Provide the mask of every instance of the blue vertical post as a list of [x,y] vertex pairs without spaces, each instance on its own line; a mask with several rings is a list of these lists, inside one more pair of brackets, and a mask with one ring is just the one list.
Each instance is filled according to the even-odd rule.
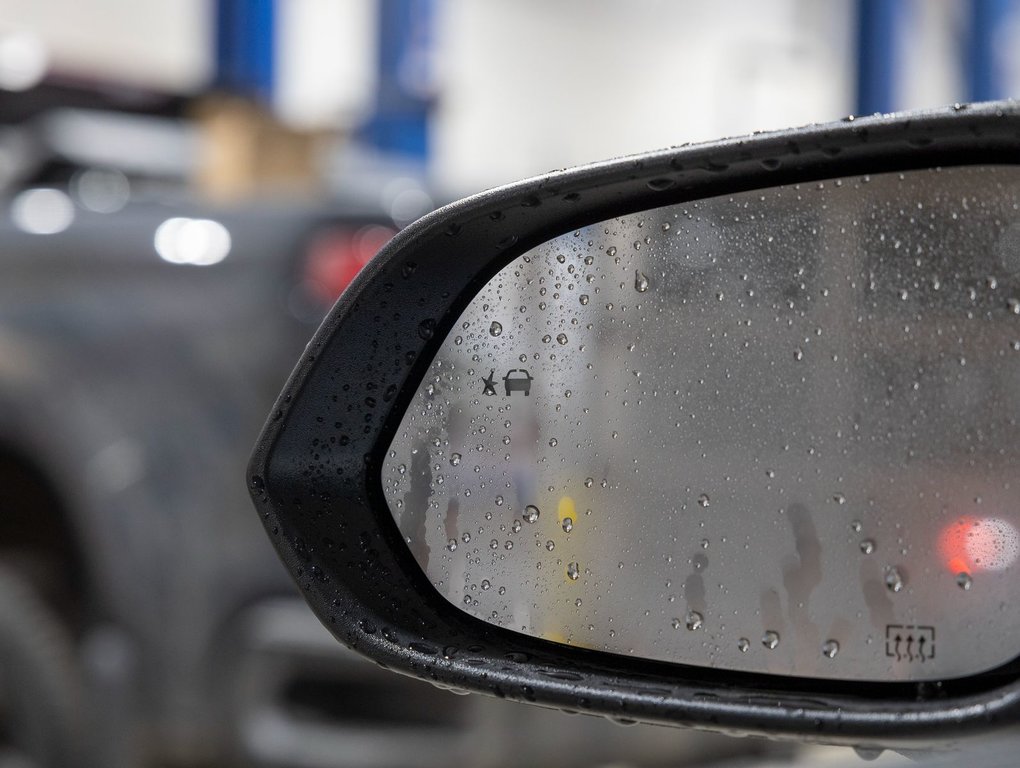
[[857,0],[857,86],[856,113],[862,115],[895,111],[898,105],[897,81],[906,13],[904,0]]
[[379,0],[378,77],[377,101],[374,114],[361,131],[361,138],[369,145],[383,152],[400,155],[411,160],[425,162],[428,152],[428,121],[432,100],[430,92],[432,73],[427,70],[432,39],[433,0]]
[[275,46],[276,0],[216,0],[216,32],[215,36],[216,52],[216,73],[213,84],[219,88],[270,102],[272,96],[275,78]]
[[[971,0],[970,7],[969,31],[965,57],[967,96],[968,100],[979,101],[1003,98],[1018,95],[1010,92],[1010,86],[1005,75],[1006,62],[1002,59],[1011,52],[1005,50],[1000,37],[1004,27],[1020,13],[1020,4],[1015,0]],[[1020,45],[1018,39],[1012,45]]]

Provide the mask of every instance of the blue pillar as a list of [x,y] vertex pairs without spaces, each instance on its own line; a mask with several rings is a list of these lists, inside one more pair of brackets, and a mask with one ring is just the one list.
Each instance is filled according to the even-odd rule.
[[428,153],[428,121],[431,104],[432,73],[428,71],[432,38],[433,0],[379,0],[378,85],[375,113],[361,131],[361,138],[367,144],[381,151],[424,162]]
[[[970,7],[969,31],[966,49],[966,74],[967,100],[980,101],[1004,98],[1019,95],[1008,92],[1013,84],[1008,83],[1005,74],[1006,63],[1002,59],[1009,53],[999,38],[1002,29],[1020,13],[1020,3],[1015,0],[971,0]],[[1020,46],[1020,40],[1015,40],[1010,45]]]
[[894,111],[898,107],[897,79],[902,42],[904,36],[906,9],[904,0],[857,0],[857,114],[864,115]]
[[275,69],[275,0],[216,0],[216,73],[213,86],[225,90],[270,102],[273,93]]

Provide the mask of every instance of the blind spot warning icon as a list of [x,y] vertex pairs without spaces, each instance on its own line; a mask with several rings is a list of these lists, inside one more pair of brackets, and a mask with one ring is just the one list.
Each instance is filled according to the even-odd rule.
[[[533,378],[526,369],[510,369],[503,378],[505,389],[505,395],[510,396],[512,392],[517,391],[523,392],[525,396],[529,396]],[[511,374],[521,374],[514,376]]]

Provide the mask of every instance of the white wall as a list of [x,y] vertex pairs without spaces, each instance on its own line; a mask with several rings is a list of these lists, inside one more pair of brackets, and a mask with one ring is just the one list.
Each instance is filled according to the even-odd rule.
[[206,0],[0,0],[0,35],[13,31],[30,33],[45,45],[53,69],[80,77],[95,78],[172,91],[190,91],[206,82],[213,69],[212,4]]
[[376,77],[378,0],[278,0],[276,107],[281,117],[293,125],[310,128],[342,127],[358,123],[370,114],[375,102]]
[[474,190],[569,165],[685,142],[838,118],[853,110],[853,3],[848,0],[719,0],[709,3],[692,0],[447,0],[439,3],[438,40],[440,100],[435,121],[433,169],[437,184],[456,192]]

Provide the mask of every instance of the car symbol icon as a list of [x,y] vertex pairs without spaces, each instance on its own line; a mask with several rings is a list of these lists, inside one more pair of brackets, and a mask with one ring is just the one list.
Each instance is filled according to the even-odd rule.
[[[531,385],[533,378],[526,369],[510,369],[503,378],[506,396],[510,396],[513,391],[522,391],[525,396],[529,396]],[[512,376],[512,374],[524,374],[521,376]]]

